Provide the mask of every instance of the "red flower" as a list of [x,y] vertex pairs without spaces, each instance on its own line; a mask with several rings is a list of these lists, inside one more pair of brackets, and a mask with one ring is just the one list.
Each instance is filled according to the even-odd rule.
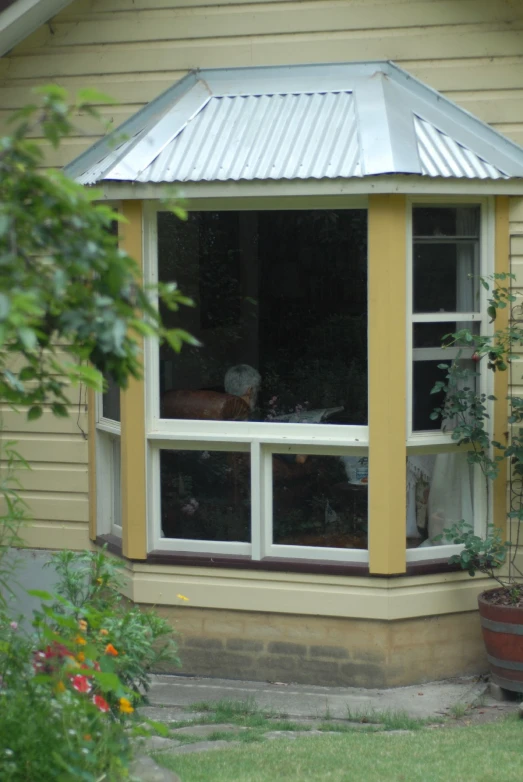
[[65,658],[70,658],[74,657],[70,650],[64,645],[54,641],[53,644],[46,647],[45,651],[39,650],[33,653],[33,666],[35,673],[43,673],[50,674],[54,673]]
[[98,709],[102,712],[108,712],[110,709],[109,705],[103,697],[99,695],[93,695],[93,702]]
[[88,693],[92,690],[92,686],[86,676],[78,674],[71,678],[71,682],[74,689],[81,693]]

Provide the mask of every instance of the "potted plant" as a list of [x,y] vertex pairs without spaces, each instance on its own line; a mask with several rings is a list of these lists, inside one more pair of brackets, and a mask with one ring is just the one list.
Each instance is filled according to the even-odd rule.
[[[523,344],[523,327],[514,316],[507,326],[487,336],[474,334],[467,328],[446,336],[445,344],[463,348],[452,363],[439,365],[445,372],[445,379],[435,385],[432,393],[442,395],[443,402],[432,414],[433,419],[442,418],[443,426],[452,429],[452,439],[459,445],[467,448],[469,464],[478,465],[487,483],[493,481],[509,464],[511,475],[511,507],[507,514],[515,533],[513,540],[505,541],[499,529],[490,523],[485,538],[475,535],[473,526],[464,520],[445,530],[438,540],[463,546],[462,551],[449,560],[451,564],[458,564],[473,577],[478,571],[491,577],[498,585],[479,595],[478,602],[484,639],[493,681],[503,688],[523,693],[523,573],[517,559],[523,513],[523,397],[510,396],[508,401],[510,434],[505,443],[494,440],[489,431],[489,407],[495,396],[478,393],[476,379],[483,364],[491,372],[510,371],[514,347]],[[481,283],[488,292],[488,314],[494,323],[499,310],[512,307],[515,298],[510,291],[511,274],[496,274],[488,279],[481,279]]]

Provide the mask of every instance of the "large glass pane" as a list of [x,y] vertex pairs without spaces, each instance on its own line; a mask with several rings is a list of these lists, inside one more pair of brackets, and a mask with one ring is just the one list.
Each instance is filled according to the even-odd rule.
[[467,453],[454,451],[449,453],[409,456],[407,460],[407,539],[409,547],[442,545],[450,542],[444,537],[440,540],[433,540],[448,528],[462,520],[474,525],[474,500],[473,467],[468,464]]
[[177,313],[163,313],[168,324],[183,326],[201,341],[202,348],[186,347],[178,357],[165,345],[160,350],[161,416],[175,418],[362,424],[367,423],[367,216],[364,210],[329,211],[213,212],[191,213],[185,223],[168,213],[158,213],[159,279],[177,282],[184,293],[194,299],[196,306]]
[[161,515],[163,537],[170,538],[215,541],[230,541],[249,542],[251,538],[250,525],[250,454],[237,452],[161,450],[160,454],[161,468]]
[[272,462],[273,476],[273,540],[275,544],[302,546],[359,549],[367,549],[368,527],[368,462],[365,456],[327,456],[274,454]]

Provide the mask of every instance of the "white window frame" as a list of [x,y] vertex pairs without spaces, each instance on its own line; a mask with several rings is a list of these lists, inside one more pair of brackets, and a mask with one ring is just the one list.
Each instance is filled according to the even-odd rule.
[[[467,205],[480,207],[480,255],[479,274],[487,277],[495,271],[495,240],[494,201],[493,197],[437,196],[409,196],[407,200],[407,329],[406,337],[407,357],[407,454],[447,453],[456,448],[450,433],[438,431],[414,432],[412,428],[413,395],[412,391],[414,350],[412,342],[413,324],[417,322],[470,322],[479,323],[480,334],[493,334],[493,328],[487,316],[487,292],[480,285],[480,311],[471,313],[413,313],[413,245],[414,241],[412,213],[414,208],[420,206],[462,206]],[[493,506],[492,492],[488,492],[480,467],[476,465],[474,471],[473,501],[474,505],[474,527],[476,534],[485,534],[487,524],[492,520]],[[407,563],[438,559],[445,560],[463,550],[461,545],[442,545],[407,549]],[[493,393],[492,374],[485,371],[480,375],[478,392],[488,395]],[[453,356],[451,352],[442,350],[441,361],[450,360]],[[493,401],[487,401],[487,411],[493,421]]]
[[98,534],[111,534],[122,539],[121,510],[121,470],[116,468],[116,462],[114,456],[114,448],[120,448],[121,440],[121,423],[108,418],[103,417],[103,393],[95,393],[95,402],[96,488],[97,528]]
[[[369,563],[368,550],[276,545],[272,541],[272,453],[287,452],[314,455],[368,455],[368,426],[358,426],[263,422],[234,422],[161,419],[159,413],[159,346],[155,340],[147,339],[145,343],[145,393],[146,401],[148,550],[248,556],[253,560],[274,557],[328,561]],[[207,541],[165,538],[161,536],[160,490],[160,449],[239,451],[250,453],[251,479],[251,543]],[[257,210],[368,209],[367,200],[360,197],[323,200],[319,198],[288,200],[284,203],[269,199],[245,200],[240,206],[246,211]],[[144,209],[144,283],[153,286],[157,284],[157,212],[166,210],[159,202],[149,202]],[[196,211],[240,211],[239,204],[222,199],[206,199],[191,206]]]

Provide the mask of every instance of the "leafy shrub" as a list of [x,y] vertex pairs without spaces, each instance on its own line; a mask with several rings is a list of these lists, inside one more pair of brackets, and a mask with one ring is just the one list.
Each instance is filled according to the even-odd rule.
[[130,736],[146,732],[130,724],[136,705],[144,700],[151,668],[160,662],[177,660],[171,627],[153,612],[143,612],[135,606],[128,607],[118,590],[122,587],[121,563],[111,559],[103,552],[76,553],[65,551],[53,555],[50,565],[55,567],[58,577],[57,593],[31,591],[42,603],[34,615],[33,632],[28,635],[3,607],[0,612],[0,777],[3,782],[116,782],[127,779],[132,750]]
[[53,555],[49,564],[58,573],[57,593],[60,598],[53,606],[55,613],[86,623],[86,638],[89,643],[97,644],[99,648],[110,646],[118,653],[112,655],[111,670],[118,675],[122,682],[133,691],[135,699],[144,697],[149,687],[148,674],[161,663],[179,664],[172,626],[154,611],[143,610],[125,600],[120,590],[124,588],[123,563],[119,560],[108,557],[104,551],[77,553],[61,550]]

